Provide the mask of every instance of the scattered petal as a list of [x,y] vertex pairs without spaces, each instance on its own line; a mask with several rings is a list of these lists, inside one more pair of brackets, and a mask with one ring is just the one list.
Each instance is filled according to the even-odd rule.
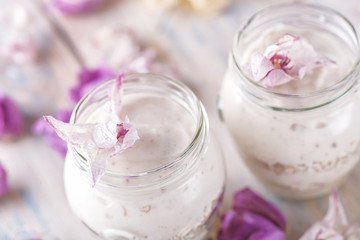
[[284,231],[286,230],[287,221],[285,216],[272,204],[264,199],[248,188],[245,189],[236,193],[234,197],[234,201],[233,208],[236,210],[247,210],[261,215],[269,219],[281,229]]
[[90,40],[89,44],[87,46],[85,51],[89,52],[89,56],[92,56],[88,60],[90,64],[96,66],[100,64],[104,64],[114,71],[121,69],[126,73],[154,72],[170,76],[177,77],[178,75],[174,68],[165,63],[164,59],[162,57],[158,48],[147,46],[138,39],[132,30],[120,27],[105,27],[97,31],[94,38]]
[[113,115],[118,116],[120,116],[121,108],[122,104],[123,90],[122,86],[124,78],[125,78],[125,74],[123,73],[118,76],[115,81],[110,88],[110,92],[109,92],[111,108]]
[[122,122],[117,114],[120,114],[121,107],[116,105],[121,103],[123,74],[121,74],[109,88],[109,105],[111,105],[111,110],[110,112],[113,116],[112,121],[100,123],[76,124],[70,124],[59,121],[50,116],[45,116],[44,119],[55,131],[60,138],[82,150],[82,153],[88,161],[94,186],[106,170],[106,163],[108,158],[120,153],[128,148],[132,147],[139,138],[136,129],[129,123],[129,119],[126,117],[124,122]]
[[285,240],[286,219],[281,212],[270,203],[259,196],[249,189],[245,189],[235,194],[233,208],[224,215],[223,220],[222,227],[218,235],[218,240],[271,240],[275,239],[280,240]]
[[[43,118],[40,118],[33,124],[32,129],[32,133],[36,135],[44,135],[49,145],[63,156],[65,157],[65,156],[67,152],[67,143],[58,136],[55,131]],[[62,110],[54,117],[58,120],[67,123],[70,121],[71,113],[73,113],[69,110]]]
[[22,65],[36,62],[49,45],[49,40],[51,37],[50,30],[46,22],[38,16],[38,13],[33,11],[30,7],[24,7],[27,5],[15,5],[15,6],[5,11],[0,12],[0,27],[5,34],[0,37],[0,58],[18,65]]
[[118,124],[118,128],[117,129],[118,133],[117,137],[118,141],[121,141],[122,145],[117,145],[116,144],[114,153],[110,156],[113,156],[120,153],[125,150],[133,146],[135,143],[139,138],[137,131],[134,127],[135,126],[131,125],[129,120],[127,116],[126,115],[124,123]]
[[9,188],[7,180],[7,174],[5,170],[1,164],[0,162],[0,197],[4,196],[7,192],[8,192]]
[[284,84],[293,80],[300,80],[304,78],[307,72],[311,71],[312,69],[324,66],[328,66],[335,63],[334,61],[317,53],[312,46],[305,38],[288,34],[286,34],[280,38],[278,42],[266,48],[265,53],[264,54],[258,53],[252,53],[250,60],[250,64],[245,64],[244,69],[255,82],[257,82],[263,86],[269,88]]
[[336,190],[333,191],[329,198],[329,206],[328,211],[323,220],[317,222],[310,227],[299,240],[360,240],[360,227],[356,225],[349,226],[347,218],[345,212],[341,203],[338,197],[338,194]]
[[23,131],[23,117],[21,112],[17,105],[9,98],[4,96],[0,96],[0,139],[11,138],[17,137],[21,135]]
[[77,14],[90,12],[96,10],[103,2],[103,0],[53,0],[53,6],[54,6],[63,13],[66,14]]
[[97,86],[102,83],[115,77],[115,75],[112,71],[105,67],[100,67],[96,69],[82,69],[78,76],[78,85],[70,90],[70,98],[76,103],[84,96]]
[[61,122],[50,116],[45,116],[44,119],[55,131],[60,138],[71,144],[80,148],[88,147],[88,145],[102,149],[106,149],[113,148],[117,142],[117,130],[117,123],[111,122],[106,123],[82,124],[70,124]]
[[21,34],[15,34],[8,36],[6,40],[1,46],[1,54],[3,58],[8,59],[15,63],[20,65],[28,63],[33,62],[37,59],[38,51],[36,44],[32,36],[28,34],[23,33]]
[[1,13],[1,19],[0,26],[5,29],[6,34],[1,38],[1,42],[0,53],[1,58],[8,60],[13,63],[20,65],[33,62],[38,58],[40,47],[42,41],[40,35],[44,34],[38,29],[41,24],[37,20],[29,10],[23,6],[19,5],[16,5],[12,8],[5,12]]
[[270,71],[274,69],[272,62],[261,54],[262,53],[254,53],[251,57],[251,65],[252,76],[253,76],[255,81],[257,82],[263,79]]
[[274,224],[272,221],[261,215],[250,211],[244,210],[245,211],[230,210],[224,217],[221,231],[218,237],[219,240],[274,240],[272,239],[281,240],[285,240],[285,233],[276,226]]

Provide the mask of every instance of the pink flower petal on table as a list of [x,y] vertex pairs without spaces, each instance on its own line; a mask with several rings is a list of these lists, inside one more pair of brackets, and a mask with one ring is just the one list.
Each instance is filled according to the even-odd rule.
[[9,188],[7,180],[7,174],[5,170],[1,164],[0,162],[0,197],[4,196],[7,192],[8,192]]
[[97,86],[104,82],[113,78],[116,76],[111,70],[106,67],[103,66],[96,69],[85,69],[87,68],[82,69],[78,76],[78,82],[77,86],[76,86],[70,90],[70,98],[76,103],[84,96]]
[[281,229],[285,231],[286,229],[287,222],[286,218],[275,206],[258,195],[249,188],[245,188],[245,189],[236,193],[234,197],[233,210],[247,210],[261,215],[269,219]]
[[4,138],[8,138],[17,137],[21,135],[23,131],[23,117],[21,112],[17,105],[9,98],[4,96],[0,96],[0,139]]
[[[65,157],[65,156],[67,152],[67,143],[58,136],[55,131],[43,118],[40,118],[33,124],[32,129],[32,133],[36,135],[44,135],[49,145],[63,156]],[[58,120],[67,123],[71,120],[70,119],[72,111],[68,110],[62,110],[54,117]]]
[[275,240],[285,240],[285,233],[275,225],[272,221],[261,215],[253,212],[245,210],[241,211],[234,210],[230,210],[224,217],[221,231],[218,236],[218,240]]
[[286,218],[278,209],[249,189],[247,188],[238,192],[234,196],[233,208],[224,215],[221,230],[218,235],[218,240],[274,240],[272,239],[281,240],[285,240]]
[[316,223],[309,228],[299,240],[324,240],[322,239],[331,240],[356,240],[360,239],[360,227],[355,225],[349,226],[347,218],[345,212],[341,203],[338,197],[338,194],[336,190],[333,191],[329,198],[329,207],[324,219]]
[[90,12],[96,10],[103,2],[103,0],[53,0],[52,4],[55,7],[63,13],[66,14],[76,14]]

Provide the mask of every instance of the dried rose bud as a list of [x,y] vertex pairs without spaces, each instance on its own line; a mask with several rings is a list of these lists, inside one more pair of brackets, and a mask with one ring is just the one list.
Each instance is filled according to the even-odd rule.
[[102,0],[53,0],[53,6],[54,6],[63,13],[66,14],[77,14],[90,12],[95,10],[99,8],[100,6],[104,1]]
[[9,189],[7,179],[7,175],[5,170],[1,164],[0,162],[0,197],[1,197],[7,193]]
[[11,138],[17,137],[21,135],[23,131],[23,117],[21,112],[17,105],[9,98],[4,96],[0,96],[0,139]]

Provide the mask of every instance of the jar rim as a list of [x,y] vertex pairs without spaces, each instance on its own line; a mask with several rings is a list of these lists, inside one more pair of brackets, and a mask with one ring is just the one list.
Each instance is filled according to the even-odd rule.
[[[272,90],[262,86],[251,79],[242,68],[240,64],[238,63],[235,50],[240,39],[247,28],[251,24],[263,15],[273,10],[283,9],[290,8],[294,8],[298,9],[300,8],[320,11],[329,13],[334,14],[347,24],[351,29],[351,33],[356,41],[356,45],[359,46],[359,40],[356,29],[353,25],[344,15],[337,11],[328,7],[313,4],[303,3],[289,3],[285,4],[277,4],[263,9],[259,11],[250,17],[248,21],[239,29],[234,39],[231,54],[231,58],[236,68],[238,74],[245,79],[246,83],[250,84],[257,89],[271,96],[275,97],[297,99],[302,99],[322,96],[337,89],[341,88],[344,84],[348,83],[353,75],[359,67],[360,61],[360,49],[358,46],[357,52],[357,56],[351,69],[343,78],[332,85],[323,89],[307,93],[301,94],[293,94],[276,92]],[[319,107],[327,104],[321,104]],[[309,109],[313,109],[313,107]]]
[[[181,153],[174,157],[173,161],[171,161],[158,167],[148,170],[129,173],[113,171],[106,169],[105,174],[103,175],[113,178],[142,178],[159,173],[171,168],[175,169],[171,173],[171,174],[181,167],[182,163],[189,154],[195,150],[198,141],[204,130],[207,131],[207,118],[206,113],[201,103],[193,92],[184,84],[179,81],[163,75],[151,73],[133,73],[125,76],[123,84],[124,90],[126,89],[126,85],[132,81],[135,81],[140,78],[143,79],[154,79],[159,80],[164,83],[166,82],[180,89],[187,97],[190,101],[194,101],[194,105],[196,112],[196,121],[195,130],[190,142],[187,146]],[[84,104],[93,96],[111,84],[116,79],[111,79],[99,85],[82,98],[75,107],[71,115],[70,123],[76,123],[76,121],[79,117],[79,112]],[[73,149],[74,153],[78,155],[77,162],[84,170],[89,171],[89,166],[85,157],[81,155],[75,146],[68,145]],[[104,185],[110,185],[100,180],[97,184]]]

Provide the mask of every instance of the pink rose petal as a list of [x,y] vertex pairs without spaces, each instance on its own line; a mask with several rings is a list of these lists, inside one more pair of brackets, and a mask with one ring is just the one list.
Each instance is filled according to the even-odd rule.
[[309,228],[299,240],[324,240],[322,239],[331,240],[335,240],[339,239],[343,240],[352,239],[360,239],[360,227],[356,225],[349,226],[347,218],[345,212],[341,203],[338,197],[338,194],[336,190],[333,191],[329,198],[329,207],[324,219],[316,223]]
[[270,220],[263,216],[254,212],[245,210],[243,211],[230,210],[224,217],[221,231],[218,236],[218,240],[281,240],[285,240],[285,233],[280,229]]
[[264,78],[270,71],[274,69],[273,66],[272,62],[261,54],[262,53],[253,53],[251,57],[251,63],[250,68],[252,72],[252,75],[255,81],[258,82]]
[[[33,134],[38,135],[44,135],[49,145],[63,156],[65,157],[65,156],[67,152],[67,143],[58,136],[55,131],[43,118],[39,118],[33,125],[31,130]],[[60,110],[62,111],[58,112],[55,118],[60,121],[67,123],[71,120],[70,119],[72,111],[68,110]]]
[[253,53],[250,59],[250,63],[243,66],[244,69],[254,81],[265,87],[270,88],[287,83],[293,80],[300,80],[304,78],[306,74],[315,68],[334,64],[336,62],[324,56],[319,55],[305,38],[291,35],[292,34],[286,34],[280,38],[278,42],[266,48],[265,53],[264,54],[258,53]]
[[293,80],[295,80],[294,78],[287,74],[283,70],[279,69],[274,69],[270,71],[269,71],[266,77],[261,81],[261,85],[265,87],[270,88],[287,83]]
[[120,74],[116,79],[114,83],[110,88],[110,92],[109,92],[111,107],[112,110],[114,115],[116,116],[120,116],[122,101],[123,94],[123,90],[122,86],[124,78],[125,78],[125,74],[123,73],[124,74]]
[[286,229],[287,222],[286,218],[275,206],[258,195],[249,188],[245,188],[245,189],[236,193],[234,197],[234,201],[233,208],[236,210],[248,210],[254,212],[263,216],[269,219],[281,229],[285,231]]
[[116,76],[111,70],[104,66],[94,69],[88,69],[86,68],[82,69],[78,76],[78,84],[70,90],[70,98],[76,103],[84,96],[92,90],[97,86],[104,82],[113,78]]
[[8,192],[9,188],[7,180],[7,175],[5,170],[1,164],[0,162],[0,197],[4,196],[7,192]]
[[110,113],[113,115],[113,120],[108,122],[100,123],[78,124],[70,124],[61,122],[50,116],[44,117],[45,121],[52,127],[60,138],[82,150],[85,157],[88,161],[91,171],[91,175],[94,186],[106,170],[106,159],[120,153],[128,148],[132,147],[139,138],[136,130],[129,122],[128,116],[122,123],[119,118],[120,108],[122,92],[122,83],[124,76],[122,73],[109,88],[109,94],[111,109]]
[[0,52],[2,57],[10,60],[14,63],[20,65],[33,62],[37,59],[38,55],[38,48],[35,43],[33,38],[30,34],[24,33],[20,34],[14,35],[13,36],[9,36],[6,40],[1,46]]
[[126,115],[124,123],[118,124],[118,130],[117,128],[118,134],[117,136],[118,140],[123,144],[119,144],[115,146],[115,150],[112,154],[111,156],[114,156],[131,147],[132,147],[139,138],[137,131],[134,127],[135,126],[131,125],[129,120],[127,116]]
[[262,198],[249,189],[245,189],[235,194],[233,208],[224,215],[221,229],[218,235],[218,240],[285,240],[286,219],[284,215],[275,207],[273,205]]
[[3,8],[0,14],[0,23],[2,32],[0,48],[0,58],[8,61],[14,64],[21,65],[34,63],[42,57],[45,57],[45,52],[49,46],[50,32],[47,24],[43,18],[26,4],[18,4],[11,7]]
[[114,147],[117,142],[117,131],[116,133],[117,124],[112,122],[105,123],[91,124],[69,124],[61,122],[50,116],[45,116],[44,118],[47,123],[54,129],[60,138],[73,145],[81,148],[85,147],[89,145],[102,149],[108,149]]
[[9,98],[4,96],[0,96],[0,139],[5,138],[10,138],[17,137],[21,135],[23,131],[23,117],[21,112],[17,105]]
[[179,73],[171,66],[165,62],[157,48],[146,46],[146,44],[141,42],[131,29],[120,27],[105,27],[96,32],[95,36],[88,44],[86,51],[90,53],[91,57],[88,61],[93,65],[106,64],[111,69],[115,70],[120,69],[127,73],[138,73],[149,72],[160,73],[169,76],[178,77]]
[[53,0],[53,6],[60,10],[62,13],[67,14],[77,14],[89,12],[96,10],[103,2],[103,0]]

